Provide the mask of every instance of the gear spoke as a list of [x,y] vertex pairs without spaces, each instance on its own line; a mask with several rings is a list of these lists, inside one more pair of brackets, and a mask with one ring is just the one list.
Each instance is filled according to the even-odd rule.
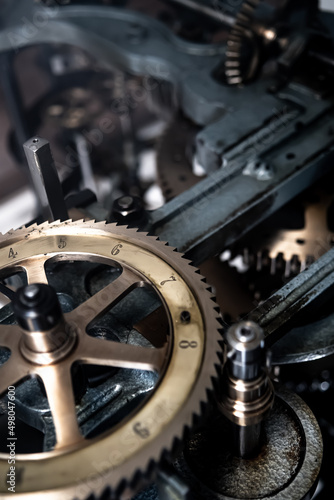
[[101,290],[79,306],[73,311],[67,315],[68,320],[75,322],[77,326],[83,330],[94,320],[101,316],[109,309],[116,304],[136,287],[139,286],[142,281],[136,274],[128,269],[123,269],[122,274],[114,281]]
[[18,345],[19,340],[20,336],[20,328],[15,325],[0,325],[0,345],[1,347],[5,347],[11,349]]
[[12,385],[16,385],[20,380],[29,375],[29,369],[22,363],[18,363],[14,357],[11,357],[7,362],[0,366],[0,395],[7,391],[8,387]]
[[33,260],[26,266],[24,266],[24,268],[27,274],[27,278],[28,284],[39,283],[41,283],[48,284],[48,280],[46,274],[45,268],[45,264],[49,257],[43,259]]
[[156,348],[162,347],[166,341],[167,336],[169,332],[169,326],[168,319],[165,313],[164,307],[160,306],[147,316],[147,315],[134,325],[133,324],[133,328],[141,334],[145,338]]
[[7,286],[2,282],[0,282],[0,293],[1,293],[10,300],[12,300],[15,298],[16,292],[13,290],[8,286]]
[[[99,496],[106,490],[120,497],[136,493],[137,481],[133,481],[133,473],[146,475],[150,469],[184,432],[201,408],[215,375],[219,335],[216,309],[201,275],[174,249],[141,231],[103,222],[67,221],[20,229],[9,233],[0,241],[3,275],[7,277],[13,268],[26,270],[28,281],[19,286],[13,307],[20,330],[17,340],[10,346],[11,356],[3,347],[0,368],[0,388],[5,399],[8,386],[22,382],[16,401],[28,412],[26,422],[41,427],[44,423],[45,436],[42,452],[38,443],[22,458],[26,472],[21,476],[19,496],[51,498],[61,495],[69,498]],[[92,489],[87,482],[96,461],[100,479]],[[38,377],[45,386],[46,399],[38,386],[24,380],[29,376]],[[3,334],[3,344],[12,343],[12,331],[4,325]],[[67,263],[50,269],[43,264],[49,259]],[[0,459],[3,478],[8,472],[8,456]],[[117,273],[110,273],[96,264],[116,267]],[[7,307],[3,315],[3,322],[13,320]],[[0,497],[7,494],[7,484],[0,485]],[[88,289],[99,290],[91,298],[87,293]],[[83,262],[79,266],[69,269],[76,260]],[[79,363],[84,370],[71,371]],[[66,295],[62,303],[56,293]],[[111,367],[121,368],[117,374]],[[150,289],[148,293],[137,288]]]
[[39,374],[43,381],[53,419],[56,435],[56,449],[72,445],[78,443],[84,439],[79,429],[76,413],[75,401],[74,397],[71,374],[69,364],[61,364],[46,366],[39,370]]
[[83,363],[108,366],[137,369],[152,371],[154,370],[160,373],[162,369],[166,355],[166,347],[160,348],[151,348],[93,338],[88,336],[82,342],[78,357]]

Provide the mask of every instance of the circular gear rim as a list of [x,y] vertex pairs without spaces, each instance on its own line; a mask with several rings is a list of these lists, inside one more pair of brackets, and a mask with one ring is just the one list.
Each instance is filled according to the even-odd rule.
[[[70,221],[64,222],[44,223],[39,226],[35,225],[21,228],[15,231],[10,231],[1,238],[0,251],[9,249],[20,241],[26,242],[29,238],[34,239],[44,236],[51,236],[57,245],[59,235],[70,235],[74,232],[84,236],[92,230],[94,235],[98,234],[118,238],[122,237],[125,242],[131,243],[153,253],[162,260],[166,259],[167,263],[181,276],[195,298],[203,319],[204,349],[200,369],[184,404],[171,419],[148,446],[143,446],[137,454],[119,467],[118,477],[112,486],[109,475],[98,473],[93,477],[99,477],[98,485],[94,484],[90,491],[79,492],[77,484],[63,485],[59,488],[47,491],[43,488],[38,491],[30,491],[26,493],[16,492],[17,498],[41,498],[49,500],[56,500],[61,492],[63,498],[74,498],[83,499],[92,494],[97,498],[101,496],[107,490],[113,491],[117,496],[121,496],[123,492],[135,492],[141,478],[149,473],[164,455],[173,449],[179,440],[183,437],[185,430],[193,424],[195,416],[201,413],[202,407],[207,400],[208,390],[212,389],[212,381],[216,376],[216,369],[215,365],[218,361],[217,353],[219,349],[218,343],[220,339],[217,307],[213,301],[213,297],[203,279],[189,261],[185,259],[171,247],[162,242],[157,242],[157,238],[138,231],[113,224],[89,222],[83,220],[74,222]],[[2,491],[2,498],[9,498],[8,492]],[[124,473],[129,468],[129,474]],[[114,468],[111,473],[116,473]],[[8,267],[5,265],[0,268]]]

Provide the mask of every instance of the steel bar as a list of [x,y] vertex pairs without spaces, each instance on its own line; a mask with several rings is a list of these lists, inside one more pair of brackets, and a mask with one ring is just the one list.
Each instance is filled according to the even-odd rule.
[[[267,345],[271,346],[275,342],[294,326],[296,319],[301,317],[302,314],[305,319],[306,314],[326,301],[332,300],[334,291],[334,248],[320,258],[307,269],[292,280],[249,314],[248,318],[258,323],[264,329]],[[315,332],[315,336],[319,334],[319,332]]]
[[277,146],[261,156],[261,162],[267,164],[272,173],[264,180],[246,172],[245,159],[241,158],[215,172],[185,192],[152,213],[150,229],[161,238],[185,254],[198,265],[207,258],[218,253],[235,242],[266,218],[331,170],[334,159],[333,140],[331,133],[331,122],[334,116],[331,112],[327,116],[318,120],[298,136]]
[[49,142],[41,137],[35,137],[24,143],[24,150],[35,188],[38,194],[42,208],[43,216],[46,220],[52,221],[57,220],[65,220],[69,219],[61,185],[56,169],[52,155]]

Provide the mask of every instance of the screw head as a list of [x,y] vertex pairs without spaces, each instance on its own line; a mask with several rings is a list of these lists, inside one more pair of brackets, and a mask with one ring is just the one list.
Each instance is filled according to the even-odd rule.
[[131,209],[134,203],[134,201],[133,197],[129,196],[123,196],[117,200],[118,202],[119,207],[120,207],[125,210],[127,210]]
[[40,290],[39,286],[35,284],[32,284],[25,287],[24,286],[23,292],[24,298],[28,301],[35,301],[40,295]]
[[134,196],[126,195],[119,198],[114,201],[111,213],[111,219],[121,223],[127,224],[140,221],[146,219],[144,207],[141,198]]
[[236,329],[235,334],[237,339],[241,342],[247,343],[253,341],[256,335],[256,334],[254,330],[251,326],[245,325],[243,325]]
[[17,290],[16,297],[12,304],[13,310],[18,323],[24,330],[31,331],[43,331],[52,329],[58,323],[62,317],[62,312],[56,291],[50,285],[39,283],[26,285]]

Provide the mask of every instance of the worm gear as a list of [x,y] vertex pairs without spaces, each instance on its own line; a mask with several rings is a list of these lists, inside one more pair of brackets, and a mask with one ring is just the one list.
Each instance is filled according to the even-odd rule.
[[[16,469],[20,475],[16,490],[16,497],[27,499],[82,499],[93,495],[99,497],[108,489],[114,496],[129,498],[160,459],[163,452],[170,451],[199,412],[215,375],[219,335],[219,325],[212,297],[202,279],[190,263],[170,247],[143,233],[112,224],[78,221],[58,222],[11,231],[2,237],[0,245],[0,275],[2,279],[23,270],[29,283],[17,289],[11,305],[17,318],[0,325],[0,351],[10,351],[10,357],[2,357],[0,368],[0,392],[4,397],[9,387],[15,386],[18,400],[19,389],[36,377],[44,384],[46,407],[52,417],[55,439],[54,445],[43,452],[16,455]],[[73,368],[89,365],[135,371],[137,380],[146,372],[155,372],[157,381],[152,389],[135,404],[127,414],[114,420],[112,427],[88,433],[86,420],[82,417],[86,386]],[[153,294],[159,301],[169,327],[165,335],[158,329],[151,331],[143,345],[138,342],[139,331],[144,334],[145,327],[130,330],[124,342],[96,336],[90,330],[106,315],[112,323],[112,314],[116,308],[123,309],[132,292],[139,290]],[[82,262],[96,263],[111,268],[114,279],[97,291],[93,288],[90,297],[60,313],[50,282],[52,275],[48,270],[51,266],[60,266],[62,270]],[[0,469],[3,478],[8,472],[8,453],[0,452]],[[6,483],[0,483],[1,498],[10,498]],[[101,395],[89,408],[100,403],[105,396]],[[38,291],[40,287],[49,288],[50,294]],[[117,389],[111,375],[108,383]],[[128,308],[126,314],[129,319],[132,311]],[[160,313],[153,307],[152,315]]]

